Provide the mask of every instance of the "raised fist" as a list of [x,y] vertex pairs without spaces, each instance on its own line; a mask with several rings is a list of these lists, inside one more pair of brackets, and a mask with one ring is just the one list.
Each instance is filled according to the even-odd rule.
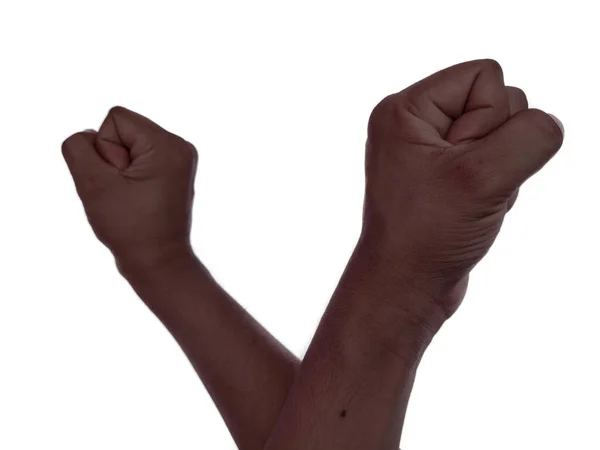
[[191,252],[190,235],[194,186],[198,154],[192,144],[162,128],[148,119],[123,107],[112,107],[97,133],[91,130],[74,134],[63,142],[62,151],[75,183],[76,189],[82,202],[89,222],[98,239],[111,250],[119,267],[133,265],[153,265]]
[[369,119],[366,149],[366,190],[361,240],[374,251],[387,266],[441,307],[445,316],[450,317],[457,309],[464,296],[470,271],[486,254],[499,232],[505,215],[515,201],[520,186],[549,161],[562,145],[564,132],[553,117],[538,109],[528,109],[526,95],[518,88],[504,86],[502,67],[495,60],[485,59],[459,64],[438,72],[381,101],[373,110]]

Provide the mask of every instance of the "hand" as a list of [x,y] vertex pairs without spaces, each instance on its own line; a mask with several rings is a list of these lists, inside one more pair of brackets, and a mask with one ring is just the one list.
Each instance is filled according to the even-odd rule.
[[74,134],[63,142],[62,151],[69,168],[89,222],[98,239],[109,248],[115,257],[120,271],[123,265],[139,265],[150,266],[191,252],[190,235],[195,176],[197,165],[197,152],[192,144],[162,128],[141,115],[122,107],[112,107],[97,133],[92,130]]
[[499,232],[505,215],[515,202],[519,187],[550,160],[563,144],[563,133],[552,117],[538,109],[528,109],[525,94],[517,88],[504,86],[502,67],[494,60],[484,59],[459,64],[436,73],[398,93],[386,97],[374,108],[369,119],[366,155],[366,191],[361,241],[387,262],[390,268],[442,309],[444,317],[449,318],[457,309],[465,294],[469,273],[488,251]]
[[215,281],[206,267],[193,254],[190,243],[190,232],[194,185],[198,154],[192,144],[166,131],[146,118],[124,108],[116,107],[111,109],[98,132],[83,132],[72,135],[63,143],[63,154],[69,167],[89,221],[98,238],[113,252],[119,270],[142,300],[170,332],[190,361],[208,391],[240,449],[262,449],[285,400],[299,366],[299,360],[268,332]]

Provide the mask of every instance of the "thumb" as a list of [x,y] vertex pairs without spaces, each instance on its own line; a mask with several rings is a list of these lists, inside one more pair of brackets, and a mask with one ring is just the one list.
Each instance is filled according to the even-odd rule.
[[137,158],[151,149],[153,140],[157,133],[166,132],[163,128],[142,115],[121,106],[114,106],[109,111],[98,131],[95,143],[98,151],[106,161],[121,170],[125,169]]
[[541,169],[558,151],[562,145],[564,137],[564,128],[557,118],[538,109],[527,109],[516,113],[505,123],[491,133],[471,144],[473,150],[467,152],[467,158],[471,160],[468,165],[472,167],[480,167],[486,179],[481,193],[495,195],[511,194],[529,178]]

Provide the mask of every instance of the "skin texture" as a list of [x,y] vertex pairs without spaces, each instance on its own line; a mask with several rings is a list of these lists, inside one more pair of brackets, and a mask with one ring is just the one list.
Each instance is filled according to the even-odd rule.
[[[548,162],[562,145],[563,134],[553,119],[541,110],[525,109],[510,116],[510,102],[500,65],[492,60],[479,60],[452,66],[382,100],[374,109],[369,119],[366,149],[366,183],[362,233],[358,245],[308,350],[282,412],[266,446],[266,450],[285,449],[392,449],[398,447],[408,399],[420,358],[435,334],[459,306],[465,294],[469,272],[486,254],[499,232],[503,219],[521,184]],[[350,410],[342,420],[335,414],[339,409]]]
[[458,307],[465,294],[470,270],[488,251],[498,233],[504,216],[517,199],[519,186],[544,165],[562,145],[563,134],[549,116],[540,110],[528,109],[526,95],[518,88],[504,86],[502,70],[494,60],[476,60],[450,67],[380,101],[369,118],[366,151],[366,189],[362,235],[319,326],[302,364],[219,287],[193,252],[190,242],[191,217],[198,152],[191,144],[140,115],[121,107],[112,108],[98,132],[75,133],[63,143],[63,151],[89,222],[99,240],[111,250],[121,274],[175,337],[210,393],[240,449],[398,449],[406,408],[420,358],[435,334]]
[[293,381],[300,362],[219,286],[193,252],[190,241],[191,217],[198,154],[195,148],[183,139],[168,132],[141,115],[122,107],[114,107],[109,112],[98,131],[76,133],[64,141],[62,149],[89,222],[95,234],[112,252],[119,270],[139,296],[172,334],[187,356],[210,394],[240,450],[257,450],[263,448]]

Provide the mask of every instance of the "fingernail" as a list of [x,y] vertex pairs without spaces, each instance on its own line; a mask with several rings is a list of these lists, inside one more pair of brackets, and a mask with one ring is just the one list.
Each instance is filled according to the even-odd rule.
[[84,132],[96,132],[96,130],[92,129],[85,129]]
[[548,114],[555,122],[559,127],[560,128],[563,135],[564,138],[565,133],[564,126],[560,120],[555,116],[552,114]]

